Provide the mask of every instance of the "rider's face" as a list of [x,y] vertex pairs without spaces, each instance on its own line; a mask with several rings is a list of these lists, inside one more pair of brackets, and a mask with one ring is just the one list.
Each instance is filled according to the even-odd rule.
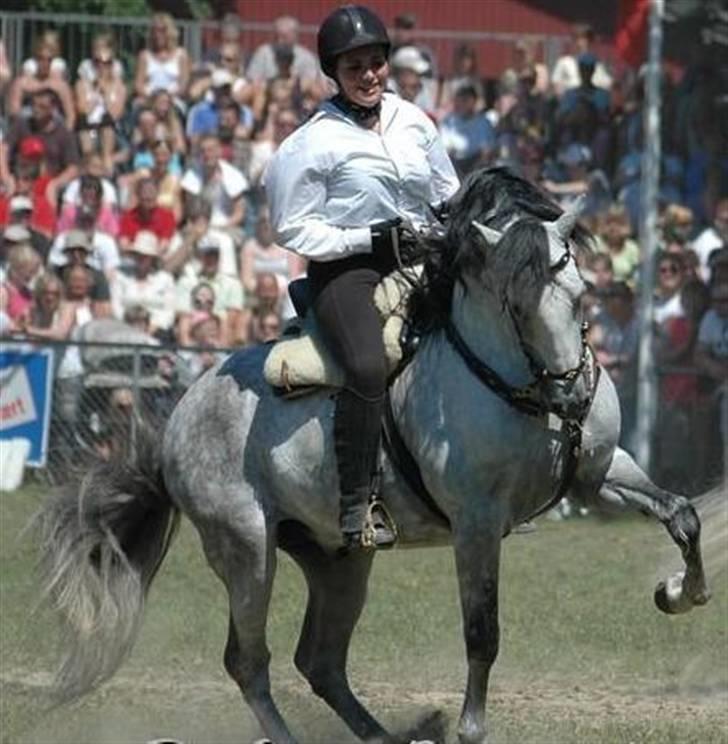
[[342,54],[337,61],[336,74],[343,96],[353,103],[367,108],[377,105],[380,101],[384,92],[389,72],[389,67],[385,53],[384,47],[377,45],[370,45]]

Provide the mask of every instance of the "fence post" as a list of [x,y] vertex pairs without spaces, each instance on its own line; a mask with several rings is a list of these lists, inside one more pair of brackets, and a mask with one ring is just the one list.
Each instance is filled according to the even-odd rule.
[[131,443],[131,451],[136,451],[137,435],[137,427],[141,398],[139,391],[141,375],[141,346],[135,345],[133,349],[132,384],[133,406],[131,418],[130,435]]
[[643,114],[644,140],[645,144],[641,162],[640,226],[639,237],[642,254],[640,303],[642,310],[638,362],[638,387],[636,433],[636,460],[645,471],[649,473],[652,457],[652,439],[656,410],[657,384],[653,355],[653,316],[655,260],[657,245],[657,199],[659,186],[661,153],[660,130],[662,22],[665,0],[651,0],[648,38],[649,42],[648,62],[646,78],[646,99]]

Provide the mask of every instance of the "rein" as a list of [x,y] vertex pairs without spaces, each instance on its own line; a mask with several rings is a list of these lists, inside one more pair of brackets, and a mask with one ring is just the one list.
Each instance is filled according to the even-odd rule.
[[[581,325],[581,351],[579,361],[576,366],[561,373],[550,372],[545,365],[539,365],[528,352],[510,306],[508,306],[522,349],[536,380],[524,387],[514,387],[501,378],[495,371],[473,353],[454,324],[449,319],[444,328],[446,338],[474,376],[499,397],[520,413],[538,418],[547,413],[554,413],[563,423],[562,431],[566,438],[564,462],[559,485],[551,499],[528,519],[534,518],[547,511],[558,503],[566,493],[576,472],[581,451],[582,437],[582,425],[591,407],[598,385],[601,369],[587,339],[589,326],[586,322]],[[402,474],[409,488],[420,497],[431,513],[442,526],[449,526],[449,520],[427,489],[416,461],[409,451],[397,428],[389,388],[386,393],[383,439],[392,463]],[[543,403],[538,391],[539,385],[549,381],[573,382],[581,375],[589,373],[590,393],[578,418],[566,418],[558,414]],[[555,272],[565,267],[572,254],[568,251],[551,269]]]
[[540,416],[547,412],[538,395],[537,383],[532,383],[526,386],[517,388],[510,385],[506,382],[490,367],[478,358],[469,347],[453,323],[449,321],[445,327],[445,332],[447,339],[463,360],[470,371],[484,384],[506,402],[522,413],[532,416]]

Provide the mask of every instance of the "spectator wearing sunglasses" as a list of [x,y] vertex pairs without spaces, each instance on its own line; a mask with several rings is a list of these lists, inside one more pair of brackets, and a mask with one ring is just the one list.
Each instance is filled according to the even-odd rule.
[[81,150],[84,155],[99,148],[102,154],[105,174],[110,176],[114,170],[113,158],[116,142],[115,128],[125,109],[127,95],[126,88],[121,78],[114,73],[114,53],[112,47],[97,40],[94,44],[92,62],[94,75],[87,78],[80,77],[76,84],[75,97],[78,114],[77,128]]
[[88,81],[92,81],[98,75],[98,66],[94,61],[97,56],[97,52],[104,52],[107,50],[111,50],[113,58],[111,65],[112,74],[117,78],[123,82],[125,79],[125,73],[123,64],[116,55],[116,44],[113,35],[107,32],[102,32],[95,35],[92,41],[91,52],[91,56],[83,60],[79,65],[77,69],[77,78]]
[[654,319],[658,326],[662,326],[670,318],[685,316],[680,293],[684,283],[684,257],[680,254],[662,252],[658,257],[656,265],[656,291]]

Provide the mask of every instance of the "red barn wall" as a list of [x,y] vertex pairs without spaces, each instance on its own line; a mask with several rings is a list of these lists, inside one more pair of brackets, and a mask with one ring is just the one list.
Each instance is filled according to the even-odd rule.
[[[597,49],[600,55],[608,59],[612,58],[611,35],[617,3],[596,3],[594,9],[585,8],[582,0],[445,0],[368,0],[365,4],[377,12],[388,25],[392,25],[396,15],[409,11],[417,15],[418,27],[426,33],[421,40],[436,51],[442,73],[449,71],[454,48],[464,41],[474,45],[478,50],[482,75],[496,77],[510,62],[512,38],[481,40],[468,39],[458,35],[464,33],[517,34],[532,36],[536,42],[537,57],[541,62],[562,48],[573,24],[577,22],[590,22],[601,35]],[[315,30],[328,12],[345,3],[334,0],[267,0],[260,2],[237,0],[238,11],[243,23],[270,23],[280,15],[292,15],[302,23],[301,43],[315,50]],[[246,42],[255,45],[267,39],[267,33],[250,29],[246,35]],[[426,31],[454,32],[449,39],[427,37]],[[547,48],[544,43],[548,37],[551,45]]]

